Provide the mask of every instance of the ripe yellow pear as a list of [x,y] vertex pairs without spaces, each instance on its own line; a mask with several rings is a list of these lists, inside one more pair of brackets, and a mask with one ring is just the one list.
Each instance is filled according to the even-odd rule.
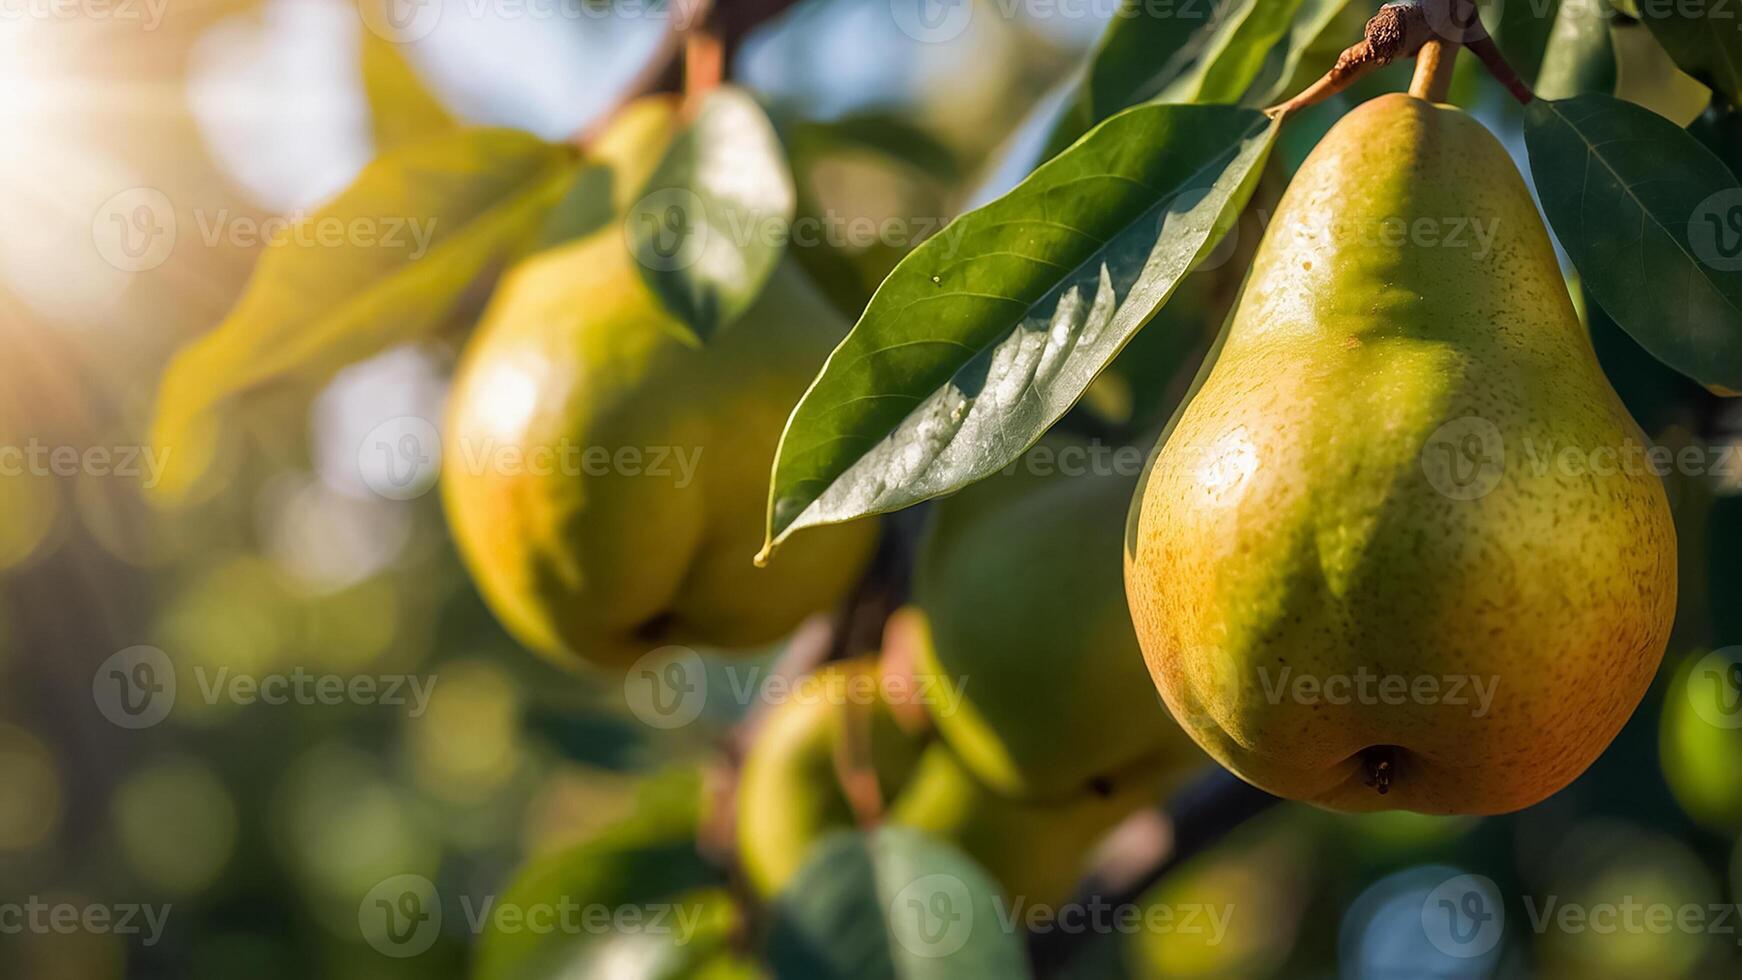
[[1098,791],[1085,791],[1069,799],[1044,801],[1018,800],[1002,796],[977,781],[947,744],[935,743],[928,747],[888,816],[891,823],[922,830],[959,847],[998,880],[1008,901],[1052,906],[1069,899],[1083,874],[1090,854],[1107,833],[1142,806],[1159,804],[1165,786],[1160,773],[1130,773],[1116,785],[1105,785]]
[[1031,798],[1070,798],[1131,767],[1168,761],[1182,771],[1208,762],[1169,715],[1149,682],[1122,589],[1119,549],[1139,462],[1128,461],[1130,472],[1120,472],[1113,453],[1063,440],[1048,440],[1011,472],[990,477],[939,504],[916,567],[913,600],[931,629],[917,641],[916,676],[937,679],[932,689],[958,691],[960,697],[936,698],[930,710],[939,733],[976,777],[1001,794]]
[[803,864],[812,845],[831,832],[855,826],[855,816],[840,777],[851,768],[853,745],[866,754],[883,802],[893,798],[919,757],[925,738],[904,731],[887,704],[875,657],[864,657],[827,666],[792,686],[791,698],[770,709],[743,763],[737,790],[736,832],[739,858],[747,879],[760,896],[774,896]]
[[1171,431],[1140,492],[1127,545],[1127,592],[1149,669],[1169,708],[1208,752],[1237,774],[1270,792],[1336,809],[1488,814],[1521,809],[1563,788],[1603,751],[1639,703],[1662,657],[1676,602],[1675,535],[1661,482],[1636,457],[1645,440],[1605,378],[1571,305],[1547,233],[1520,176],[1498,141],[1458,109],[1395,94],[1360,105],[1326,135],[1289,185],[1259,250],[1218,358]]
[[444,502],[456,544],[486,599],[506,627],[524,644],[561,660],[620,667],[668,643],[738,648],[775,641],[811,612],[831,606],[856,581],[874,545],[875,527],[870,521],[824,528],[797,538],[767,569],[751,562],[762,541],[768,474],[787,415],[847,327],[790,261],[777,269],[752,309],[699,346],[690,342],[645,285],[618,228],[614,226],[529,258],[506,276],[462,359],[452,391],[443,460]]

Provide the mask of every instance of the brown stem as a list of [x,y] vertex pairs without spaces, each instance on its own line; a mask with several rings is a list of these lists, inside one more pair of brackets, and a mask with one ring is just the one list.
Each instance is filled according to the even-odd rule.
[[684,107],[686,116],[693,117],[706,97],[720,86],[726,75],[726,42],[719,32],[710,27],[689,32],[685,40],[684,55]]
[[1523,105],[1535,98],[1481,24],[1472,0],[1421,0],[1417,3],[1388,3],[1367,23],[1364,40],[1344,51],[1333,68],[1298,95],[1265,111],[1276,118],[1326,99],[1347,88],[1365,74],[1400,57],[1416,56],[1419,62],[1411,93],[1435,101],[1444,101],[1457,46],[1466,46],[1478,57],[1489,73]]
[[863,828],[874,827],[880,822],[885,804],[875,768],[873,753],[873,705],[848,698],[844,701],[841,720],[843,738],[837,743],[833,761],[837,779],[857,825]]
[[1383,6],[1366,24],[1363,40],[1345,50],[1328,73],[1292,98],[1265,111],[1274,117],[1281,117],[1329,98],[1347,88],[1364,75],[1399,58],[1414,55],[1432,35],[1425,8],[1416,3],[1390,3]]
[[623,89],[614,106],[570,138],[571,144],[584,147],[598,135],[623,106],[643,96],[659,93],[686,93],[686,109],[693,109],[700,99],[729,77],[730,64],[739,45],[750,32],[794,6],[799,0],[694,0],[686,19],[672,17],[662,42],[635,77]]
[[1480,37],[1469,39],[1466,46],[1477,56],[1492,76],[1506,88],[1522,105],[1528,105],[1534,98],[1534,94],[1530,88],[1515,72],[1491,37],[1484,34]]

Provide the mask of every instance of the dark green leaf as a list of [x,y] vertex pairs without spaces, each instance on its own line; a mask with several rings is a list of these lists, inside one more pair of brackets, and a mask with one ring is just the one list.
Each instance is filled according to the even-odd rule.
[[[1192,69],[1166,86],[1160,97],[1163,101],[1205,103],[1240,102],[1265,67],[1268,59],[1280,49],[1285,50],[1291,26],[1303,0],[1250,0],[1231,10],[1229,17],[1217,25],[1207,46]],[[1300,40],[1303,47],[1315,35],[1309,34]],[[1317,4],[1315,13],[1320,13],[1329,4]]]
[[1352,0],[1302,0],[1290,24],[1287,37],[1270,49],[1262,70],[1241,101],[1249,105],[1267,106],[1281,101],[1312,80],[1299,78],[1304,67],[1312,78],[1331,67],[1339,53],[1361,35],[1361,25],[1371,11]]
[[1090,126],[1158,93],[1185,70],[1213,39],[1203,28],[1229,20],[1230,5],[1213,3],[1184,3],[1163,7],[1140,0],[1124,0],[1099,44],[1092,59],[1083,92],[1088,109]]
[[1527,109],[1525,136],[1534,182],[1550,222],[1588,289],[1606,312],[1655,357],[1704,384],[1742,390],[1742,187],[1726,167],[1687,132],[1647,109],[1594,93],[1556,102],[1537,99]]
[[1742,180],[1742,112],[1719,104],[1713,104],[1688,127],[1690,133],[1727,165],[1738,178]]
[[749,95],[728,85],[710,94],[691,126],[675,138],[626,217],[630,245],[647,282],[665,306],[703,341],[750,306],[782,256],[795,207],[795,190],[784,152],[768,117]]
[[[1061,113],[1047,144],[1046,156],[1056,155],[1084,132],[1119,111],[1147,100],[1169,103],[1235,103],[1262,105],[1275,101],[1293,81],[1305,55],[1351,3],[1347,0],[1231,0],[1225,3],[1184,3],[1159,5],[1141,0],[1126,0],[1093,55],[1078,94]],[[1338,43],[1335,52],[1353,42],[1353,36]]]
[[1536,94],[1544,99],[1559,99],[1590,92],[1613,93],[1616,80],[1616,65],[1609,34],[1609,24],[1615,15],[1605,0],[1564,0],[1559,5],[1535,86]]
[[185,494],[209,465],[220,435],[217,410],[226,400],[275,381],[321,381],[341,367],[442,327],[463,297],[530,241],[543,218],[573,178],[575,151],[506,129],[461,129],[401,147],[372,161],[344,192],[268,244],[241,299],[222,324],[176,356],[160,388],[152,442],[172,451],[158,491],[171,501]]
[[1538,77],[1557,13],[1560,0],[1480,0],[1478,5],[1482,21],[1490,29],[1498,47],[1521,79],[1533,84]]
[[1115,116],[998,200],[962,217],[907,256],[882,285],[853,331],[831,357],[788,423],[775,466],[770,501],[770,548],[798,528],[888,512],[958,489],[1003,467],[1039,439],[1222,238],[1245,203],[1276,132],[1262,112],[1226,106],[1144,105]]
[[1098,43],[1075,98],[1068,102],[1049,139],[1045,155],[1051,158],[1097,124],[1120,111],[1157,95],[1166,85],[1189,68],[1200,50],[1212,39],[1206,27],[1216,21],[1217,3],[1181,3],[1164,10],[1144,0],[1123,0],[1108,27]]
[[1029,975],[1019,931],[996,897],[996,886],[979,866],[952,846],[912,829],[886,826],[868,833],[843,831],[817,844],[809,860],[775,902],[768,957],[778,976],[824,980],[922,980],[967,977],[1023,978]]
[[1742,96],[1742,19],[1730,5],[1713,0],[1698,3],[1687,0],[1638,0],[1638,15],[1683,70],[1693,77],[1726,96],[1734,105]]

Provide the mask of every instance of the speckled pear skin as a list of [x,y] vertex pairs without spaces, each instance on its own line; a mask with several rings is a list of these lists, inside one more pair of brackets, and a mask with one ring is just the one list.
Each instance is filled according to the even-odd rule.
[[807,531],[765,569],[752,560],[762,541],[769,470],[789,411],[848,327],[790,261],[779,266],[751,309],[700,346],[691,345],[645,285],[617,227],[527,258],[505,277],[456,369],[444,438],[442,489],[449,526],[474,581],[502,624],[523,644],[561,663],[623,668],[654,649],[673,644],[738,649],[776,641],[811,613],[835,604],[860,576],[876,543],[876,522],[863,521]]
[[[1267,791],[1334,809],[1490,814],[1526,808],[1565,787],[1601,754],[1637,706],[1658,667],[1672,623],[1676,592],[1675,532],[1660,480],[1644,466],[1604,465],[1644,439],[1604,376],[1567,295],[1546,231],[1516,169],[1496,139],[1462,111],[1395,94],[1360,105],[1327,134],[1289,185],[1263,240],[1219,357],[1178,421],[1138,493],[1126,544],[1126,588],[1147,665],[1167,705],[1196,740],[1231,771]],[[1458,219],[1492,227],[1490,247],[1453,247],[1444,235]],[[1438,222],[1438,234],[1396,237],[1394,220]],[[1339,684],[1339,702],[1300,686],[1301,679]],[[1390,761],[1387,793],[1370,784],[1380,761]],[[1566,465],[1555,455],[1569,448],[1594,466]],[[1489,686],[1491,702],[1484,712],[1473,683]]]

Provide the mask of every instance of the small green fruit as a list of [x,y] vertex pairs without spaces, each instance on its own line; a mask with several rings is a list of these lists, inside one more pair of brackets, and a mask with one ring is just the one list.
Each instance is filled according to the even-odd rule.
[[1660,731],[1661,765],[1670,788],[1683,809],[1699,823],[1720,832],[1733,833],[1742,829],[1742,656],[1734,647],[1714,654],[1698,650],[1681,664],[1666,692]]
[[1006,796],[1067,799],[1133,766],[1165,763],[1181,771],[1208,763],[1167,712],[1150,683],[1123,593],[1121,555],[1125,519],[1138,474],[1122,474],[1078,444],[1051,439],[1041,446],[1061,467],[1081,465],[1082,475],[1036,475],[1026,469],[992,477],[940,503],[915,572],[914,602],[930,623],[930,636],[919,641],[915,675],[938,679],[932,689],[961,693],[930,706],[941,735],[976,777]]

